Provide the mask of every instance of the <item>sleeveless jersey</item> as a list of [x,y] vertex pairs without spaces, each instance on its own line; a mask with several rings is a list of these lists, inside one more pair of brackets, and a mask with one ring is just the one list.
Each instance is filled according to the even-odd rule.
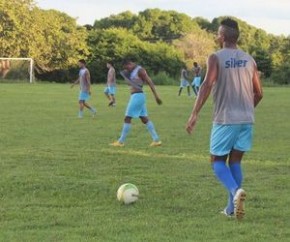
[[229,49],[225,48],[215,53],[218,60],[218,76],[212,91],[213,95],[214,107],[213,122],[217,124],[239,124],[248,123],[250,124],[254,122],[254,102],[253,83],[252,81],[255,68],[255,61],[250,55],[239,49]]
[[140,78],[138,74],[140,69],[142,69],[142,67],[140,66],[136,66],[132,72],[130,73],[123,71],[122,70],[121,74],[126,81],[127,81],[130,86],[136,90],[141,92],[143,89],[143,83],[144,83],[142,79]]
[[89,80],[87,80],[86,75],[86,71],[88,71],[87,68],[82,68],[81,70],[80,68],[79,74],[80,86],[80,90],[83,92],[88,92],[89,88]]

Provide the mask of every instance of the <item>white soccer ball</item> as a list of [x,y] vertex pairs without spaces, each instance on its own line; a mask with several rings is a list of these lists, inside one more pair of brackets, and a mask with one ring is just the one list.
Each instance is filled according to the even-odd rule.
[[133,184],[129,183],[124,183],[126,184],[121,185],[118,190],[117,193],[117,199],[121,202],[127,205],[135,202],[138,200],[139,192],[137,187]]

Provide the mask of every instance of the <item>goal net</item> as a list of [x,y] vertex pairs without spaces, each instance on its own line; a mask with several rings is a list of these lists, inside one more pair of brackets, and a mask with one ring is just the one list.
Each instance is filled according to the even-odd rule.
[[34,80],[34,63],[32,58],[4,58],[0,57],[0,82],[28,82],[32,83]]

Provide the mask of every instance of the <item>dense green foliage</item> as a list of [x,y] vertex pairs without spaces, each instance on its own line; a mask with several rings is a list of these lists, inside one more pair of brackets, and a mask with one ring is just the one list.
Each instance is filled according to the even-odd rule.
[[[88,25],[81,27],[76,24],[76,20],[61,12],[54,10],[43,10],[38,8],[34,0],[0,0],[0,57],[32,57],[36,63],[37,78],[62,82],[70,79],[77,73],[75,69],[78,58],[87,58],[94,82],[105,82],[106,69],[105,65],[107,60],[113,60],[120,69],[120,60],[125,55],[132,55],[154,75],[163,72],[175,79],[179,76],[180,68],[184,63],[190,69],[193,61],[198,61],[204,68],[208,54],[218,49],[213,38],[223,17],[214,18],[211,22],[201,17],[193,18],[187,15],[173,11],[165,11],[158,9],[148,9],[135,14],[128,11],[95,21],[93,26]],[[239,46],[255,58],[259,69],[265,78],[271,78],[275,83],[285,84],[289,83],[290,60],[289,56],[290,36],[275,36],[248,24],[238,18],[241,34]]]
[[[114,148],[107,145],[119,136],[122,124],[122,119],[129,94],[127,86],[118,86],[117,101],[117,108],[107,108],[107,99],[102,95],[103,85],[93,85],[93,95],[90,102],[98,108],[97,118],[92,118],[87,111],[83,120],[78,119],[77,89],[70,89],[69,85],[49,84],[22,85],[1,84],[0,94],[0,129],[0,202],[0,241],[19,242],[61,242],[99,241],[104,242],[178,242],[221,242],[258,242],[289,241],[290,236],[289,203],[290,178],[289,139],[289,102],[290,88],[265,88],[264,93],[265,97],[257,108],[256,117],[254,147],[244,158],[244,188],[247,192],[246,215],[242,222],[237,222],[223,216],[218,212],[225,207],[227,192],[216,179],[209,164],[208,146],[212,111],[210,100],[202,111],[195,133],[191,136],[186,133],[184,127],[192,107],[193,100],[184,95],[177,97],[178,87],[157,87],[164,103],[161,107],[156,104],[152,95],[148,93],[148,108],[152,119],[164,145],[153,149],[148,146],[151,140],[146,129],[139,120],[135,120],[124,148]],[[137,185],[140,191],[140,200],[134,206],[122,206],[116,199],[117,188],[124,182],[131,182]]]

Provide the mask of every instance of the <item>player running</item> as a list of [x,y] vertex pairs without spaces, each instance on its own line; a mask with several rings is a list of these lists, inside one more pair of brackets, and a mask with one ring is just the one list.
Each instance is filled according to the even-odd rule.
[[91,87],[90,77],[90,73],[88,69],[86,67],[86,61],[83,59],[82,59],[78,62],[80,70],[79,73],[79,77],[71,86],[72,89],[76,84],[80,84],[79,104],[79,112],[78,116],[79,118],[83,118],[83,110],[85,106],[87,108],[91,111],[92,113],[94,117],[96,113],[96,109],[89,106],[90,105],[85,102],[88,100],[89,100],[91,93],[90,89]]
[[107,97],[109,100],[109,104],[108,106],[114,107],[116,104],[115,93],[116,95],[116,77],[115,70],[113,64],[113,62],[109,61],[107,63],[108,72],[107,77],[107,85],[104,91],[104,93]]
[[[237,42],[239,35],[239,30],[238,23],[230,18],[227,18],[222,21],[218,30],[218,34],[217,39],[222,49],[211,55],[208,59],[208,66],[206,76],[199,93],[186,127],[188,133],[192,132],[196,124],[199,113],[209,96],[212,89],[214,105],[214,114],[210,145],[211,158],[213,170],[216,176],[228,191],[229,194],[227,206],[222,213],[227,216],[234,216],[238,219],[242,219],[245,213],[244,208],[244,203],[246,196],[246,192],[241,188],[243,177],[241,166],[241,162],[244,152],[249,151],[251,147],[252,143],[254,116],[254,109],[263,97],[261,83],[258,75],[256,63],[252,57],[243,51],[237,48]],[[226,163],[228,160],[228,167]]]
[[124,146],[125,140],[131,128],[131,122],[132,118],[140,118],[143,124],[145,124],[153,140],[150,146],[159,146],[162,144],[152,122],[148,117],[146,105],[146,97],[143,91],[143,86],[146,82],[150,87],[153,94],[158,105],[163,104],[157,93],[155,89],[154,85],[152,81],[148,75],[145,69],[133,62],[132,58],[125,58],[123,62],[124,71],[121,72],[121,74],[128,83],[131,89],[131,94],[129,102],[127,106],[123,127],[121,135],[118,141],[114,142],[110,145],[119,147]]

